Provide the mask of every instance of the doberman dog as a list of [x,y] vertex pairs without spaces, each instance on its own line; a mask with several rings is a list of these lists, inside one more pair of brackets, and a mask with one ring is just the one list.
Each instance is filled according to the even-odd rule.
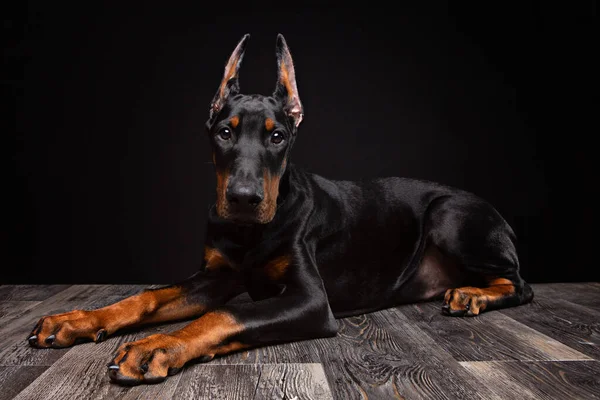
[[[111,381],[127,385],[158,382],[179,371],[190,360],[205,362],[218,355],[264,345],[337,335],[337,318],[372,312],[402,304],[444,297],[440,312],[450,316],[476,316],[485,311],[528,303],[534,296],[531,288],[520,276],[514,231],[493,206],[473,194],[431,182],[391,177],[358,182],[329,180],[295,167],[288,161],[303,115],[291,54],[282,34],[276,40],[278,79],[273,96],[239,94],[239,70],[249,35],[244,35],[225,66],[224,76],[210,107],[207,129],[216,173],[216,203],[209,211],[203,262],[199,272],[184,281],[159,289],[150,289],[98,310],[78,310],[41,318],[27,340],[34,348],[62,348],[84,340],[100,341],[126,327],[199,317],[181,329],[168,334],[157,334],[121,346],[107,368]],[[241,293],[249,293],[251,302],[228,302]]]

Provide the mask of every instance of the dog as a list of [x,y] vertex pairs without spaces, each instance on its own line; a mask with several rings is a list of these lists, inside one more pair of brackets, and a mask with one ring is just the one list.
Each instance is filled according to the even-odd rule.
[[[435,183],[401,178],[383,178],[360,182],[334,181],[301,170],[288,161],[304,115],[291,54],[283,36],[278,34],[276,44],[278,79],[272,96],[240,94],[238,74],[249,35],[243,36],[226,64],[223,79],[210,105],[207,127],[216,174],[216,202],[209,211],[203,262],[199,271],[184,281],[158,289],[151,289],[97,310],[78,310],[41,318],[27,339],[30,345],[39,348],[63,348],[85,340],[100,341],[124,328],[196,317],[190,324],[169,334],[157,334],[121,346],[107,368],[111,381],[125,385],[159,382],[181,370],[188,361],[207,362],[220,355],[269,344],[334,336],[337,332],[337,319],[410,303],[443,298],[441,312],[449,316],[476,316],[483,312],[528,303],[534,296],[531,288],[520,276],[514,231],[493,206],[473,194]],[[253,301],[228,303],[230,299],[247,292]]]

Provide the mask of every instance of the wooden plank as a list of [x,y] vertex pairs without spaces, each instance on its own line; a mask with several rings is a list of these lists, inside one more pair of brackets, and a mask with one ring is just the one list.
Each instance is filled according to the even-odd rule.
[[24,313],[26,311],[38,305],[42,301],[0,301],[0,326],[4,326],[8,324],[13,319],[21,317]]
[[71,285],[0,285],[0,301],[41,301],[51,297],[68,288]]
[[554,299],[537,297],[529,306],[511,308],[499,311],[503,314],[528,326],[594,359],[600,359],[600,311],[594,310],[587,307],[559,299]]
[[14,400],[60,398],[77,400],[78,399],[136,399],[140,398],[163,399],[171,399],[179,381],[180,376],[174,376],[162,383],[154,385],[147,385],[131,388],[121,386],[111,383],[107,374],[106,361],[93,358],[77,359],[77,362],[62,359],[49,368],[35,381],[16,396]]
[[0,336],[2,340],[0,344],[0,366],[23,366],[32,365],[49,366],[66,353],[69,349],[34,349],[29,346],[26,339],[37,321],[43,316],[69,311],[73,309],[91,309],[101,307],[112,303],[124,297],[136,293],[140,290],[140,286],[126,285],[76,285],[68,288],[43,301],[35,307],[25,311],[17,320],[13,319],[6,326],[0,327]]
[[45,371],[49,367],[41,366],[20,367],[16,366],[14,367],[0,367],[0,400],[5,400],[13,398],[26,387]]
[[596,310],[600,309],[600,286],[595,282],[588,283],[560,283],[538,284],[532,285],[534,292],[534,298],[559,299],[565,300],[570,302],[588,307]]
[[589,399],[600,398],[600,362],[596,361],[530,362],[515,361],[513,362],[465,362],[461,364],[488,388],[501,398],[506,399]]
[[499,399],[512,399],[537,400],[535,394],[530,391],[525,384],[520,383],[512,378],[504,369],[499,367],[500,362],[476,361],[478,362],[461,362],[460,364],[478,380],[496,395]]
[[226,400],[245,399],[253,399],[255,395],[260,374],[260,366],[256,365],[235,365],[198,364],[190,366],[180,373],[181,378],[172,398],[181,399],[221,399]]
[[319,354],[322,348],[326,348],[326,343],[336,339],[315,339],[310,340],[279,344],[262,347],[230,354],[215,359],[210,363],[223,365],[230,364],[272,364],[295,363],[319,363],[320,359]]
[[440,346],[451,354],[458,361],[539,360],[588,360],[589,357],[521,323],[516,321],[497,311],[491,311],[475,317],[467,317],[463,318],[449,317],[441,314],[439,302],[431,302],[402,306],[398,309],[424,331],[428,333]]
[[470,375],[423,331],[395,309],[391,309],[366,315],[342,319],[339,333],[335,340],[327,341],[327,348],[320,353],[334,399],[377,399],[400,398],[423,399],[467,399],[492,398],[486,388],[473,385]]
[[309,364],[269,364],[261,365],[261,373],[256,392],[255,399],[260,400],[274,399],[323,400],[333,399],[327,381],[323,368],[320,364],[311,363]]
[[174,394],[175,398],[189,399],[196,398],[225,399],[321,399],[325,400],[333,398],[328,385],[322,366],[314,363],[306,364],[263,364],[259,365],[241,364],[230,365],[209,363],[192,365],[181,373],[182,377]]

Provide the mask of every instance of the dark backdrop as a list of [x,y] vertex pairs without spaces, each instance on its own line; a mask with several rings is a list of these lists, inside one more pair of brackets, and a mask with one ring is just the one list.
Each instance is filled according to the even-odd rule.
[[329,6],[302,6],[293,2],[254,7],[226,2],[185,7],[149,6],[57,6],[52,2],[39,2],[5,13],[3,88],[15,109],[6,108],[5,155],[7,177],[4,181],[3,253],[1,283],[165,283],[191,275],[200,263],[206,211],[213,200],[215,182],[204,125],[210,100],[217,89],[226,59],[244,32],[252,35],[241,70],[242,92],[271,94],[276,79],[275,39],[278,32],[284,33],[294,57],[305,114],[292,161],[326,177],[348,179],[395,175],[432,180],[469,190],[492,202],[518,233],[523,276],[532,282],[597,280],[595,176],[592,172],[596,158],[591,139],[598,133],[593,107],[596,41],[591,38],[596,11],[593,2],[578,2],[578,6],[456,4],[393,9],[352,9]]

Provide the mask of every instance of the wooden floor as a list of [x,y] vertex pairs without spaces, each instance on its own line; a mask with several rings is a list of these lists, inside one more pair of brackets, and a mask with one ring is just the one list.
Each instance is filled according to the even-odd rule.
[[449,318],[441,315],[439,302],[403,306],[362,316],[339,320],[340,329],[337,337],[274,346],[243,352],[218,359],[206,364],[194,364],[161,384],[125,388],[110,383],[106,373],[106,365],[119,345],[157,332],[168,332],[186,323],[165,325],[111,338],[100,344],[88,343],[68,349],[37,350],[29,347],[25,340],[37,320],[44,315],[103,306],[140,291],[143,286],[89,285],[63,286],[0,286],[0,399],[161,399],[365,399],[600,399],[600,283],[533,284],[536,297],[532,304],[506,310],[490,312],[475,318]]

